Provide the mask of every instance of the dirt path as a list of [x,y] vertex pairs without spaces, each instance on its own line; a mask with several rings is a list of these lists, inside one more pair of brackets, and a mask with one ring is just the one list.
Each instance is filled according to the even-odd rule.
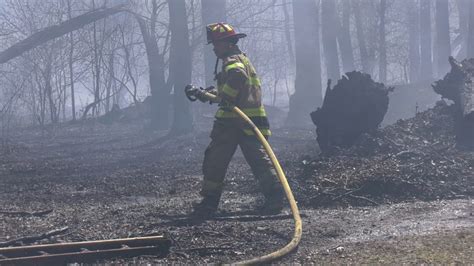
[[[231,220],[223,221],[207,221],[201,224],[193,224],[186,220],[192,202],[197,200],[201,177],[200,169],[204,150],[209,140],[206,132],[173,138],[164,138],[157,134],[144,133],[139,124],[126,127],[119,125],[107,126],[97,125],[70,125],[48,133],[32,130],[22,131],[12,139],[10,152],[0,154],[0,205],[2,210],[36,210],[53,209],[52,213],[39,217],[26,217],[0,215],[0,241],[43,232],[65,226],[70,228],[68,233],[44,242],[91,240],[145,235],[155,233],[164,233],[174,240],[171,253],[167,258],[140,257],[124,260],[130,262],[190,263],[229,262],[264,254],[285,244],[291,237],[293,224],[291,219],[256,221]],[[424,202],[417,201],[373,207],[325,208],[313,208],[305,204],[301,206],[304,214],[304,236],[298,252],[286,258],[282,262],[337,262],[377,262],[378,247],[386,246],[387,254],[392,254],[389,247],[411,250],[410,244],[426,247],[421,241],[427,238],[437,238],[458,240],[461,235],[466,243],[458,248],[471,255],[474,223],[472,200],[465,199]],[[252,177],[242,155],[238,153],[231,164],[226,181],[226,189],[220,207],[220,215],[233,215],[252,210],[261,200]],[[312,130],[299,130],[290,134],[284,130],[276,130],[272,145],[292,183],[297,187],[297,193],[306,193],[299,182],[300,164],[318,152]],[[335,251],[338,246],[344,247],[344,252]],[[461,260],[472,259],[472,255]]]

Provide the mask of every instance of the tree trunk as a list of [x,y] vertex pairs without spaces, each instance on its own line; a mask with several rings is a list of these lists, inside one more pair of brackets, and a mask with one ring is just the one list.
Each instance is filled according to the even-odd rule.
[[53,97],[53,91],[51,82],[52,74],[52,57],[51,50],[47,56],[45,69],[43,74],[44,78],[45,86],[44,84],[45,89],[45,93],[47,97],[49,106],[50,115],[50,119],[53,124],[57,123],[56,106]]
[[92,111],[92,112],[94,116],[98,116],[100,111],[99,109],[100,103],[100,77],[101,73],[100,69],[99,50],[99,46],[97,38],[97,31],[96,24],[94,21],[93,26],[93,62],[94,68],[93,72],[94,84],[93,89],[94,87],[94,102],[98,104],[93,106]]
[[467,52],[467,59],[474,58],[474,2],[470,1],[468,5],[469,9],[468,22],[468,27],[466,39],[467,39],[467,44],[466,48]]
[[[71,93],[71,104],[72,120],[75,121],[76,119],[75,102],[75,98],[74,77],[74,70],[73,66],[74,50],[74,36],[73,32],[70,32],[69,37],[69,43],[70,47],[68,60],[69,72],[69,77]],[[69,21],[72,17],[71,4],[71,0],[67,0],[68,16]]]
[[340,75],[339,60],[338,56],[337,37],[338,33],[335,26],[338,22],[336,19],[336,2],[333,0],[322,0],[321,12],[322,20],[322,35],[323,41],[324,55],[327,72],[327,78],[336,81],[339,79]]
[[68,20],[57,25],[47,27],[42,30],[35,33],[23,40],[11,46],[2,52],[0,52],[0,64],[4,63],[48,41],[59,37],[75,30],[79,29],[88,24],[123,11],[125,11],[123,4],[122,5],[109,8],[100,8]]
[[[279,62],[275,61],[274,59],[272,69],[273,67],[273,85],[272,102],[272,106],[274,106],[275,107],[277,99],[277,88],[280,76],[279,74],[281,71],[281,67],[278,66]],[[278,52],[276,48],[276,45],[273,41],[271,44],[271,50],[273,54],[277,54]],[[275,15],[275,5],[273,5],[271,9],[271,15],[274,19]],[[271,31],[271,39],[275,41],[275,31]],[[276,3],[275,1],[274,4]]]
[[287,6],[288,2],[284,0],[283,1],[284,22],[285,32],[285,37],[289,56],[291,65],[295,65],[295,55],[293,49],[293,42],[291,38],[290,19],[290,17]]
[[380,82],[385,83],[387,82],[387,66],[386,43],[386,33],[385,28],[386,24],[385,20],[386,14],[386,0],[381,0],[380,2],[379,17],[380,15],[379,34],[379,78]]
[[354,58],[351,38],[350,31],[350,22],[351,10],[350,3],[346,2],[343,2],[342,11],[343,12],[342,17],[342,26],[338,17],[337,22],[337,26],[339,27],[338,34],[338,42],[340,50],[343,67],[343,73],[349,72],[355,70],[354,62]]
[[191,83],[192,67],[192,57],[191,48],[189,44],[189,33],[187,25],[187,18],[185,0],[168,0],[169,10],[171,36],[170,57],[170,64],[169,79],[170,79],[174,89],[174,116],[171,132],[174,134],[182,134],[192,131],[192,115],[191,117],[189,102],[185,96],[184,90],[185,86]]
[[408,7],[408,11],[409,43],[409,79],[410,83],[414,83],[414,82],[418,81],[420,73],[420,38],[419,23],[418,14],[419,14],[417,5],[415,0],[410,0]]
[[320,57],[319,34],[319,9],[314,0],[293,0],[293,12],[295,36],[295,53],[296,67],[295,90],[294,94],[290,98],[289,112],[287,120],[287,125],[293,125],[310,124],[309,113],[316,107],[320,106],[322,102],[321,90],[321,72]]
[[139,16],[135,16],[140,28],[144,42],[146,50],[149,69],[149,78],[152,103],[151,107],[152,111],[151,128],[161,130],[168,129],[169,125],[169,91],[167,90],[164,73],[164,62],[163,58],[160,54],[156,41],[149,30],[144,19]]
[[420,50],[421,64],[420,68],[421,70],[421,74],[420,78],[424,81],[431,80],[433,77],[432,49],[432,41],[431,18],[431,0],[420,0]]
[[448,59],[451,54],[450,34],[449,29],[449,14],[448,1],[444,0],[436,0],[436,31],[437,39],[436,37],[437,44],[438,76],[443,76],[448,72],[449,68],[449,63]]
[[[204,25],[219,22],[226,22],[226,0],[201,0],[202,20]],[[205,80],[205,84],[207,87],[215,85],[214,76],[214,69],[216,58],[212,50],[205,46],[204,53],[204,60]],[[204,36],[207,36],[204,28]]]
[[368,55],[365,36],[364,29],[362,22],[361,14],[360,5],[356,0],[352,0],[352,4],[354,16],[355,18],[357,37],[359,46],[362,69],[364,73],[369,73],[371,72],[369,56]]
[[108,65],[109,65],[108,70],[109,68],[109,76],[106,88],[106,98],[105,109],[105,113],[108,113],[110,110],[110,105],[113,80],[114,80],[114,60],[115,54],[113,50],[109,56]]
[[45,107],[46,103],[45,96],[45,90],[42,83],[41,79],[39,76],[40,74],[43,75],[42,70],[38,67],[40,66],[36,65],[33,72],[34,74],[34,82],[36,86],[31,83],[31,87],[34,88],[36,87],[38,91],[37,94],[38,97],[36,97],[36,92],[32,92],[31,94],[32,98],[32,102],[36,105],[37,103],[37,105],[34,109],[36,113],[36,117],[35,117],[40,125],[43,126],[45,121]]
[[67,118],[66,111],[67,93],[67,81],[66,66],[63,66],[62,74],[62,78],[64,82],[61,87],[62,87],[62,93],[63,97],[62,102],[62,122],[66,122],[67,121],[66,116]]
[[124,86],[132,97],[133,99],[134,104],[138,104],[137,93],[137,82],[132,72],[132,63],[130,59],[131,58],[130,54],[130,50],[128,46],[126,45],[125,34],[123,30],[122,30],[121,34],[124,54],[125,68],[125,70],[132,83],[133,87],[133,91],[130,90],[126,85]]
[[[459,51],[457,55],[458,58],[462,59],[466,58],[467,54],[468,42],[469,42],[468,38],[469,36],[468,31],[470,8],[470,3],[473,1],[467,0],[458,0],[456,1],[458,10],[459,18],[459,34],[460,42],[461,42]],[[454,46],[453,49],[455,49]]]

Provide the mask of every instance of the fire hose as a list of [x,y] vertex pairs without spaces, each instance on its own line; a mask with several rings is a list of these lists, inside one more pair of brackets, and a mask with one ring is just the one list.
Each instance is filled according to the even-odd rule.
[[[243,265],[252,265],[265,263],[279,259],[293,251],[298,245],[301,239],[302,233],[302,223],[298,207],[284,172],[271,147],[263,135],[258,128],[249,117],[236,106],[230,105],[225,105],[227,106],[250,126],[254,132],[256,136],[263,146],[273,165],[277,173],[278,178],[283,187],[284,191],[289,202],[295,225],[294,226],[294,234],[292,240],[285,246],[273,252],[266,255],[247,260],[234,263],[232,264]],[[218,103],[222,101],[219,97],[203,89],[188,85],[185,89],[185,93],[188,99],[193,102],[197,100],[200,97],[213,102]]]

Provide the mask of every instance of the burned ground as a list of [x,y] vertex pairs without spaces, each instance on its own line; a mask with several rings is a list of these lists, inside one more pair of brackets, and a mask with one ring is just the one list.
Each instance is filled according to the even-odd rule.
[[[0,214],[0,242],[26,235],[33,235],[66,226],[70,229],[64,234],[42,242],[95,240],[165,233],[174,241],[171,252],[165,259],[147,256],[126,260],[130,262],[191,262],[195,263],[218,262],[229,262],[264,254],[285,244],[292,236],[292,220],[288,219],[258,221],[234,220],[213,220],[198,224],[187,221],[186,216],[191,210],[191,203],[198,200],[203,152],[209,140],[207,130],[188,135],[168,137],[158,132],[146,132],[142,123],[106,125],[93,121],[45,129],[31,128],[22,130],[3,144],[0,160],[0,199],[2,210],[17,210],[28,211],[53,209],[51,213],[41,216],[24,216]],[[275,129],[271,143],[287,175],[303,213],[304,230],[302,243],[297,253],[285,258],[284,262],[370,262],[391,261],[386,257],[380,259],[378,247],[385,247],[388,256],[410,249],[413,243],[422,243],[428,239],[448,239],[467,244],[459,246],[459,252],[472,253],[472,229],[474,225],[472,210],[474,153],[455,147],[450,118],[450,107],[440,104],[435,108],[419,114],[414,118],[398,122],[371,136],[364,136],[353,149],[319,156],[313,129]],[[220,206],[220,215],[236,215],[253,209],[261,201],[249,168],[239,151],[230,165],[226,182],[226,190]],[[413,262],[444,262],[434,259],[419,260],[421,255],[407,260]],[[473,259],[471,255],[459,255],[462,263]],[[335,248],[344,245],[345,251]]]
[[413,118],[406,120],[402,120],[371,135],[366,134],[359,139],[357,144],[349,149],[335,151],[311,161],[306,161],[302,176],[310,185],[304,186],[315,188],[302,194],[313,196],[308,200],[313,204],[321,205],[338,204],[343,201],[351,205],[376,205],[380,203],[392,203],[407,200],[429,200],[461,198],[470,196],[474,194],[473,168],[474,164],[472,151],[463,151],[463,147],[456,145],[453,120],[455,109],[440,101],[434,108],[418,114]]

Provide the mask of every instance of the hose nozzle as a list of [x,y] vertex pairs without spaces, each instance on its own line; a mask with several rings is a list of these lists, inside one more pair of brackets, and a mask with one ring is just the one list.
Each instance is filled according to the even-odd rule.
[[193,85],[190,84],[185,87],[185,94],[188,99],[192,102],[196,101],[198,99],[197,97],[200,92],[201,94],[201,89]]

